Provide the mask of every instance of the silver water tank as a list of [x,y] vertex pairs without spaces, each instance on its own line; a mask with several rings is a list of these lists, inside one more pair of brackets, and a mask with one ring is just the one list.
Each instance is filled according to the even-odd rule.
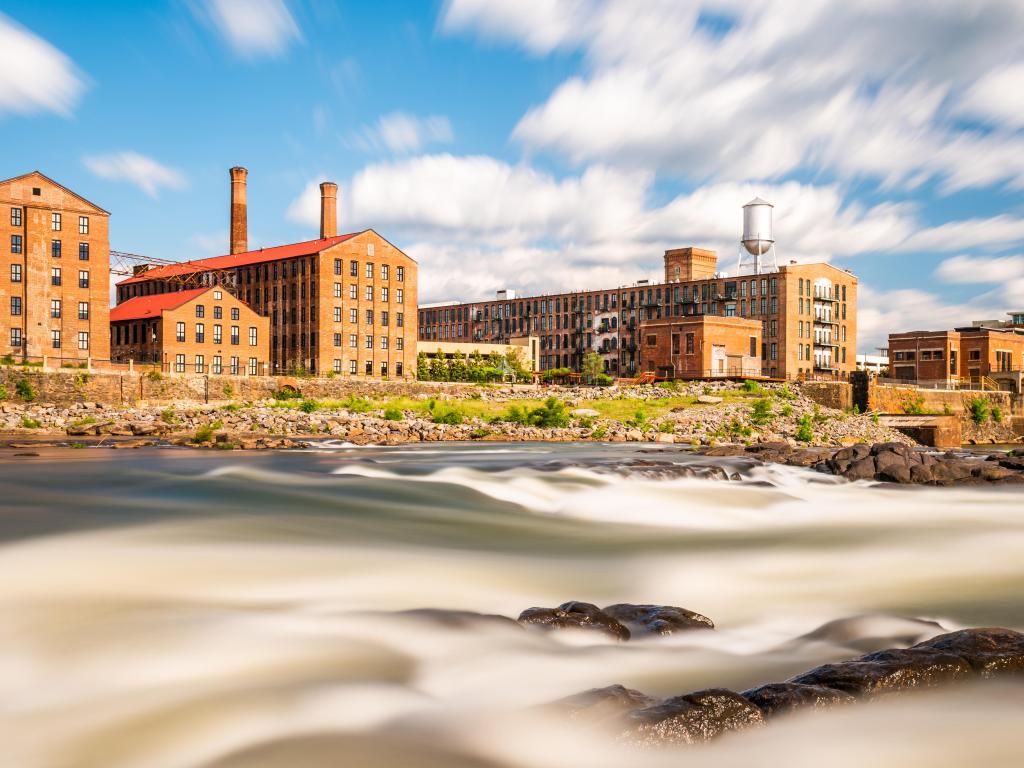
[[742,243],[744,247],[751,255],[760,256],[768,252],[774,243],[772,224],[772,204],[758,197],[743,206],[743,230]]

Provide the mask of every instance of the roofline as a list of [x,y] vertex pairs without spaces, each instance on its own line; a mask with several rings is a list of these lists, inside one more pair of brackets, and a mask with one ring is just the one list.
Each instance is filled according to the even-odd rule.
[[44,174],[40,170],[35,170],[11,178],[0,180],[0,184],[21,179],[37,174],[49,182],[62,189],[74,197],[84,202],[107,216],[112,215],[107,211],[86,198]]
[[[222,286],[207,286],[197,289],[189,289],[182,291],[171,291],[160,294],[151,294],[143,296],[137,296],[116,305],[110,308],[110,312],[114,312],[117,308],[127,306],[134,302],[144,303],[148,300],[164,296],[180,296],[183,294],[192,294],[182,299],[183,300],[177,304],[160,309],[159,315],[153,315],[153,317],[162,316],[164,312],[177,309],[191,301],[199,298],[208,292],[217,288],[222,288]],[[132,318],[115,319],[111,319],[110,322],[125,322],[142,319],[141,317],[130,317]]]

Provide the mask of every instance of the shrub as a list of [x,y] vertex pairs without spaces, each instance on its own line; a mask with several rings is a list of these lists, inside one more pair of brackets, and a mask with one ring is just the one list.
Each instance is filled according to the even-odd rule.
[[926,413],[924,406],[924,398],[921,394],[916,396],[909,396],[903,400],[902,405],[904,413],[910,415],[922,415]]
[[353,395],[349,395],[341,404],[342,408],[357,413],[366,413],[374,409],[374,404],[369,399]]
[[17,381],[15,388],[16,393],[23,401],[28,402],[35,400],[36,396],[36,392],[30,381],[26,378],[22,378]]
[[590,436],[592,439],[599,440],[603,439],[607,433],[607,427],[603,425],[593,430]]
[[571,419],[564,403],[553,396],[546,399],[544,404],[530,411],[529,416],[529,423],[535,426],[550,428],[565,427],[569,426]]
[[177,416],[175,412],[172,408],[166,408],[161,412],[160,416],[163,421],[168,424],[174,424],[178,422]]
[[321,405],[317,400],[311,399],[304,399],[299,406],[299,410],[307,414],[312,413],[319,409]]
[[969,406],[972,421],[979,426],[985,423],[989,418],[991,414],[990,407],[988,400],[984,398],[975,398],[970,401]]
[[5,354],[0,360],[0,364],[7,365],[14,365],[15,363],[14,357],[10,354]]
[[816,423],[823,423],[828,420],[827,416],[823,414],[819,405],[815,404],[813,407],[813,421]]
[[529,413],[522,407],[512,404],[506,412],[497,416],[492,420],[496,423],[510,423],[524,425],[529,424]]
[[462,424],[464,419],[462,412],[457,408],[454,407],[450,408],[435,408],[433,411],[433,423],[439,424],[456,425]]
[[404,420],[404,415],[401,410],[394,406],[388,406],[383,413],[383,419],[391,421],[400,421]]
[[298,390],[292,387],[286,386],[273,393],[273,398],[276,400],[284,400],[301,399],[302,395]]
[[75,427],[82,427],[97,423],[95,417],[88,416],[77,420],[73,422],[70,426]]
[[770,400],[762,398],[754,402],[751,413],[751,421],[756,424],[761,425],[766,424],[772,416],[772,408]]
[[782,412],[783,416],[787,417],[791,417],[793,414],[793,407],[788,403],[783,406]]
[[671,421],[664,421],[658,425],[658,432],[668,434],[674,433],[675,427],[675,423]]
[[600,373],[596,375],[595,380],[596,385],[603,387],[609,387],[613,384],[613,380],[611,376],[605,373]]
[[991,418],[993,422],[997,423],[1001,423],[1003,419],[1003,414],[1001,408],[997,406],[992,406],[991,411]]
[[642,409],[638,409],[632,418],[626,421],[627,426],[631,426],[643,430],[649,426],[647,417]]
[[7,400],[9,397],[9,393],[5,385],[0,384],[0,400]]
[[222,410],[229,412],[236,412],[240,410],[241,406],[236,403],[231,403],[222,407]]
[[208,442],[212,441],[214,429],[212,425],[203,425],[198,428],[191,439],[191,442],[196,444]]
[[798,427],[795,436],[796,439],[802,442],[810,443],[813,439],[812,422],[812,416],[809,414],[805,414],[798,420]]
[[788,400],[795,399],[797,398],[797,394],[790,390],[788,383],[784,383],[782,387],[774,392],[777,398]]
[[943,414],[948,416],[953,415],[953,411],[949,403],[944,403],[943,408]]
[[150,369],[145,375],[146,378],[151,381],[160,381],[164,379],[162,372],[156,369]]
[[872,423],[876,425],[880,423],[880,418],[878,414],[876,413],[872,413],[871,415],[871,419]]
[[753,394],[762,394],[762,388],[758,382],[748,379],[743,382],[742,387],[742,391]]
[[23,415],[21,422],[23,427],[29,429],[38,429],[41,425],[39,421],[28,417]]
[[480,427],[475,429],[469,434],[472,439],[480,439],[489,435],[492,434],[492,430],[484,427]]
[[230,384],[225,384],[222,389],[224,396],[228,398],[232,398],[235,392],[233,386]]
[[860,415],[861,412],[859,404],[855,403],[852,408],[851,410],[852,410],[853,415]]
[[577,426],[586,429],[593,429],[594,421],[592,417],[586,416],[577,419]]

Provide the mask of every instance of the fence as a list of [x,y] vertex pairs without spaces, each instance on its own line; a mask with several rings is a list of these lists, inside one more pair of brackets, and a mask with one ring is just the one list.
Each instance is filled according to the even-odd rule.
[[238,358],[235,364],[229,363],[219,365],[203,363],[198,365],[194,363],[185,364],[172,361],[148,360],[115,360],[89,357],[85,358],[53,356],[8,355],[0,359],[0,365],[28,369],[37,369],[47,372],[72,369],[82,370],[89,373],[103,372],[122,373],[141,373],[156,372],[173,375],[200,374],[246,376],[271,376],[267,362],[257,361],[254,369],[251,358]]

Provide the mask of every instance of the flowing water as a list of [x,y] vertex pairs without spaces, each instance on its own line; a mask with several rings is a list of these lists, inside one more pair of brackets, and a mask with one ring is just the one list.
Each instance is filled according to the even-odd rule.
[[[691,765],[898,766],[1020,765],[1024,686],[983,686],[907,697],[790,718],[701,747],[638,754],[618,745],[611,735],[566,724],[535,706],[589,688],[620,682],[653,695],[675,695],[714,685],[742,690],[869,650],[908,644],[951,627],[990,625],[1024,628],[1024,492],[1004,489],[909,489],[846,483],[805,470],[729,464],[743,482],[680,478],[620,470],[631,462],[708,463],[683,451],[626,446],[494,443],[360,449],[328,443],[309,452],[243,454],[165,449],[122,451],[40,448],[35,457],[0,451],[0,766],[131,768],[315,766],[501,766],[511,768]],[[590,636],[538,633],[491,621],[450,622],[410,609],[445,608],[515,616],[529,606],[554,606],[569,599],[680,605],[714,618],[717,630],[615,644]]]

